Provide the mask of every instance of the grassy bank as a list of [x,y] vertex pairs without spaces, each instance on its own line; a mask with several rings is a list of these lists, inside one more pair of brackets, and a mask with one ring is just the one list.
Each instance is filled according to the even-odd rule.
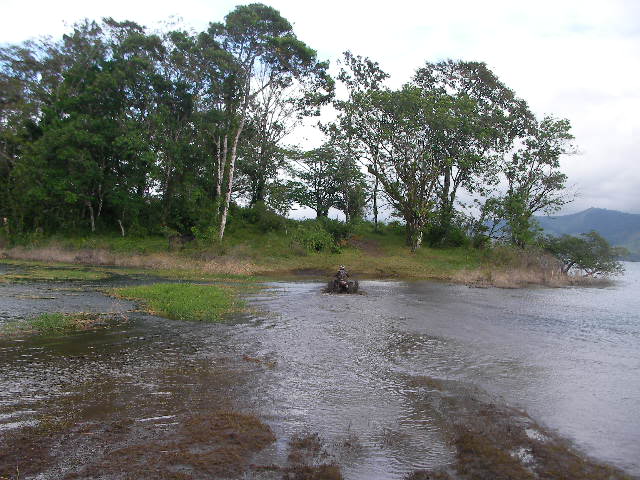
[[517,287],[533,284],[556,286],[570,285],[581,280],[561,273],[557,264],[553,259],[540,253],[509,248],[477,249],[465,246],[453,248],[431,248],[424,246],[414,253],[406,246],[403,228],[396,226],[385,226],[376,232],[371,224],[365,224],[346,232],[333,233],[334,238],[327,232],[321,232],[333,242],[330,246],[319,244],[320,248],[314,248],[316,231],[304,222],[293,223],[276,230],[266,230],[258,224],[245,223],[230,229],[222,243],[204,238],[177,242],[173,239],[161,237],[129,238],[109,235],[86,237],[52,237],[0,250],[0,255],[11,261],[19,260],[102,266],[103,273],[115,273],[111,266],[123,268],[128,272],[153,273],[165,278],[189,280],[240,279],[252,276],[284,278],[298,276],[326,278],[342,263],[357,277],[366,278],[436,279],[481,286]]
[[140,302],[144,309],[150,313],[178,320],[190,320],[210,322],[220,321],[224,315],[239,310],[243,304],[235,297],[235,293],[231,288],[208,285],[165,283],[157,283],[155,284],[113,289],[108,292],[115,296]]
[[97,314],[81,313],[72,314],[62,313],[44,313],[28,319],[11,322],[3,325],[0,331],[0,336],[27,335],[62,335],[74,332],[93,329],[108,325],[110,323],[106,319]]

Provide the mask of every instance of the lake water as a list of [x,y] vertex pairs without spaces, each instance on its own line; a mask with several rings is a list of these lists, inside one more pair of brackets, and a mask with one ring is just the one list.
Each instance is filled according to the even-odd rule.
[[[375,437],[375,430],[394,429],[406,422],[406,434],[414,437],[426,428],[428,416],[408,405],[403,379],[407,374],[458,380],[478,386],[503,398],[508,404],[523,408],[534,418],[571,440],[587,453],[625,468],[629,472],[640,475],[640,348],[640,263],[628,263],[626,275],[614,286],[605,288],[523,289],[519,290],[485,289],[426,282],[361,282],[366,296],[328,296],[319,294],[316,284],[283,284],[278,296],[264,300],[264,308],[280,315],[273,328],[259,335],[265,352],[276,351],[292,366],[270,394],[284,410],[304,412],[303,419],[328,435],[338,436],[343,425],[367,421],[368,437]],[[414,464],[429,458],[437,441],[432,439],[413,445]],[[382,464],[393,465],[405,462],[407,458],[385,458]]]
[[[115,394],[125,416],[165,419],[184,404],[184,395],[204,401],[229,397],[234,406],[257,412],[273,429],[279,442],[263,453],[263,462],[275,462],[286,453],[286,439],[299,432],[318,432],[348,479],[401,478],[417,468],[433,469],[451,463],[454,454],[434,413],[434,404],[416,400],[417,392],[413,378],[426,377],[455,382],[466,388],[487,392],[497,401],[525,410],[533,419],[574,443],[584,453],[640,476],[640,263],[627,263],[627,273],[611,288],[582,288],[481,289],[433,282],[361,281],[362,295],[330,295],[322,292],[323,284],[315,282],[278,282],[247,300],[258,311],[232,324],[219,325],[179,322],[135,314],[129,324],[107,331],[81,334],[65,339],[38,339],[0,342],[0,433],[34,422],[43,411],[58,403],[67,407],[76,393],[90,413],[113,408]],[[79,289],[49,284],[0,284],[0,321],[44,311],[122,311],[133,308],[131,303],[109,299],[94,291],[95,283]],[[203,364],[225,366],[234,385],[202,375],[178,387],[174,371]],[[111,395],[87,395],[88,383],[93,391],[109,391]],[[357,442],[357,449],[346,450],[338,446]],[[147,402],[143,413],[139,409],[141,392]]]

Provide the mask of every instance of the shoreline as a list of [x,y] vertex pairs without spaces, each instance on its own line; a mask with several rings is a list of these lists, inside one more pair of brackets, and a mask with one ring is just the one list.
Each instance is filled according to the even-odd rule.
[[56,246],[0,249],[0,262],[48,267],[69,266],[80,266],[99,269],[135,269],[147,274],[155,273],[159,276],[197,280],[209,277],[261,278],[282,280],[315,279],[324,281],[333,276],[333,268],[342,262],[359,280],[392,280],[415,281],[423,280],[447,282],[481,288],[525,288],[535,286],[554,288],[577,286],[610,286],[616,282],[608,278],[594,278],[563,274],[557,270],[540,268],[536,265],[522,266],[499,266],[486,263],[470,267],[443,264],[439,261],[430,263],[410,256],[399,260],[396,256],[380,254],[376,255],[360,252],[344,259],[337,255],[310,255],[283,259],[272,257],[258,261],[254,258],[231,255],[208,256],[204,254],[188,256],[180,252],[121,253],[99,248],[85,249],[73,249]]

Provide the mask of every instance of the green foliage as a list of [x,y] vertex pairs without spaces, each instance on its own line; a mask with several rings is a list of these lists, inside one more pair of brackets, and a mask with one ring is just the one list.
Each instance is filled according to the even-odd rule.
[[[329,98],[333,87],[324,62],[318,62],[315,51],[294,37],[291,24],[272,8],[259,3],[238,7],[226,17],[224,24],[212,24],[206,32],[168,31],[159,36],[132,22],[104,19],[101,23],[81,22],[59,41],[47,40],[0,48],[0,89],[3,93],[0,103],[0,218],[7,218],[10,236],[40,230],[48,235],[60,231],[123,232],[124,236],[156,233],[160,225],[186,234],[195,226],[204,234],[205,227],[218,224],[226,204],[223,187],[236,188],[232,180],[233,162],[238,140],[243,158],[259,158],[253,169],[258,176],[258,200],[270,201],[279,208],[287,208],[287,201],[274,185],[283,158],[278,143],[288,128],[279,119],[264,131],[261,114],[272,115],[270,104],[257,108],[249,121],[249,110],[259,103],[255,84],[269,83],[269,97],[279,97],[281,114],[291,117],[312,113]],[[252,123],[245,136],[240,136],[244,122]]]
[[471,240],[463,228],[455,225],[451,225],[446,227],[438,224],[436,225],[429,225],[425,230],[424,240],[430,247],[466,247],[471,244]]
[[316,220],[332,237],[337,246],[347,240],[353,234],[354,224],[350,222],[344,222],[337,219],[323,218]]
[[342,211],[348,221],[362,218],[364,210],[366,183],[363,175],[357,167],[354,161],[343,152],[339,151],[335,145],[328,143],[321,147],[304,153],[297,162],[297,167],[292,169],[297,181],[292,187],[292,197],[299,204],[311,208],[316,212],[317,218],[328,217],[330,207],[336,208]]
[[[466,245],[469,241],[456,220],[458,190],[488,199],[483,211],[506,224],[503,234],[520,247],[531,243],[536,235],[531,220],[536,211],[553,211],[566,201],[563,191],[566,179],[559,169],[559,157],[571,151],[570,123],[549,117],[536,121],[524,103],[481,62],[448,61],[425,64],[405,86],[391,90],[383,85],[388,75],[372,60],[346,53],[340,77],[347,89],[348,99],[334,101],[339,117],[335,124],[322,127],[328,138],[322,147],[302,153],[283,143],[304,116],[319,115],[319,108],[332,100],[334,84],[328,73],[328,63],[317,60],[317,52],[296,37],[291,23],[272,7],[258,3],[239,6],[201,33],[179,30],[155,33],[131,21],[78,22],[63,38],[0,47],[0,212],[2,243],[35,243],[58,232],[100,238],[116,233],[126,237],[194,235],[202,246],[211,246],[224,235],[226,218],[235,235],[246,225],[254,233],[286,233],[292,224],[276,214],[288,214],[294,202],[313,208],[320,219],[328,216],[331,207],[344,213],[348,226],[329,221],[298,234],[310,250],[337,248],[349,237],[353,223],[363,219],[373,182],[376,219],[381,196],[403,220],[407,243],[415,252],[425,232],[430,246]],[[231,198],[253,206],[249,212],[230,204]],[[325,232],[332,237],[333,247],[327,245]],[[474,244],[484,243],[484,232]],[[137,248],[121,242],[122,249]],[[498,194],[497,184],[507,188]]]
[[144,304],[146,309],[152,313],[178,320],[213,322],[221,321],[224,315],[229,313],[240,307],[240,304],[231,290],[212,285],[206,285],[174,283],[156,283],[156,284],[115,289],[111,292],[120,297],[140,301]]
[[570,124],[568,120],[558,120],[551,117],[546,117],[539,122],[534,122],[523,137],[519,148],[504,158],[501,170],[507,189],[503,196],[488,198],[483,207],[483,216],[488,216],[500,235],[509,239],[511,243],[522,248],[534,242],[540,230],[533,217],[536,212],[553,213],[569,201],[564,190],[567,176],[560,171],[560,157],[573,151],[571,143],[573,137],[570,132]]
[[293,240],[307,250],[312,252],[331,251],[336,251],[338,247],[337,246],[332,235],[324,227],[320,222],[310,221],[305,222],[301,222],[293,233]]
[[595,230],[578,236],[564,235],[560,237],[547,237],[544,243],[547,250],[563,262],[563,270],[566,274],[572,269],[582,270],[587,276],[601,276],[621,274],[624,269],[618,258],[624,253],[621,249],[613,247],[599,234]]
[[217,226],[211,226],[203,228],[199,228],[195,226],[191,228],[192,233],[197,241],[203,246],[207,245],[211,245],[219,240],[218,234],[218,230]]
[[258,202],[250,208],[239,209],[239,213],[238,216],[247,222],[256,226],[260,231],[265,233],[285,230],[287,226],[287,219],[268,208],[264,202]]
[[100,321],[99,315],[95,314],[79,313],[75,314],[59,313],[44,313],[25,320],[10,322],[2,326],[0,330],[0,334],[12,334],[16,335],[31,334],[37,334],[51,336],[61,335],[96,327],[99,322],[103,325],[107,324]]
[[75,325],[71,316],[60,313],[44,313],[28,321],[29,325],[38,332],[45,334],[54,334],[74,330]]

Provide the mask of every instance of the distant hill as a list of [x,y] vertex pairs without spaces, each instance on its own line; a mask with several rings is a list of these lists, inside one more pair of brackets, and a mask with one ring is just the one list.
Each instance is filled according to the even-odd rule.
[[561,235],[565,234],[576,235],[594,230],[599,233],[613,245],[627,248],[632,254],[630,259],[640,261],[640,214],[631,214],[618,211],[596,208],[591,208],[575,214],[558,216],[540,216],[535,218],[546,233],[554,235]]

